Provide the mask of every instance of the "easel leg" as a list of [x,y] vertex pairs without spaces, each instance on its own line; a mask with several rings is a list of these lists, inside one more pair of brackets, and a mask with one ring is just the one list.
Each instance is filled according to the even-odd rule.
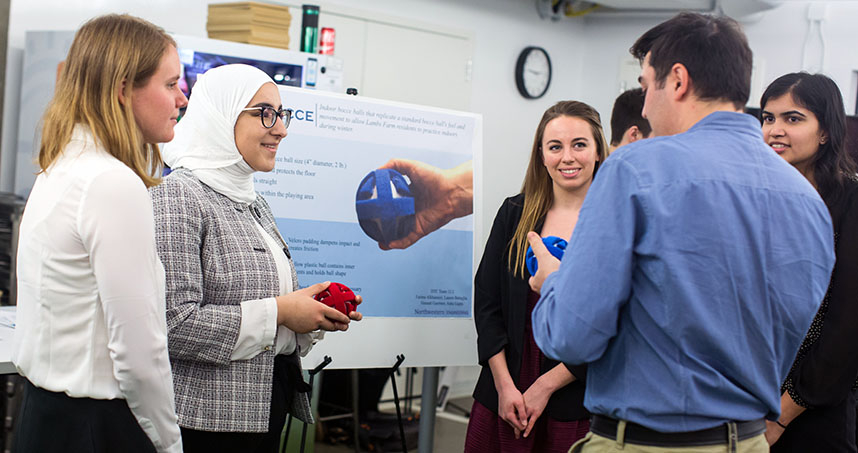
[[400,407],[400,402],[396,382],[396,373],[405,358],[403,354],[401,354],[396,356],[397,361],[390,370],[389,375],[394,396],[394,401],[397,417],[399,427],[401,444],[402,444],[403,453],[407,453],[407,445],[404,432],[404,427],[402,415]]
[[354,449],[355,453],[360,453],[359,433],[360,431],[359,408],[359,373],[357,369],[352,369],[350,373],[351,388],[352,406],[353,427]]
[[425,367],[423,375],[421,405],[420,426],[418,440],[418,453],[433,453],[434,430],[436,409],[436,394],[438,387],[439,367]]
[[293,418],[291,414],[287,414],[287,421],[285,431],[281,445],[280,453],[285,453],[288,444],[289,436],[291,430],[292,418]]

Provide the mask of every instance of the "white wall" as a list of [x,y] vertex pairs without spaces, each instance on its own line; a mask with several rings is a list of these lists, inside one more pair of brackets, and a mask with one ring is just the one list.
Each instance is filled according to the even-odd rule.
[[[854,51],[856,44],[855,25],[858,21],[858,1],[786,1],[780,6],[750,18],[740,19],[754,55],[756,75],[749,105],[757,105],[763,89],[778,76],[803,69],[802,54],[810,23],[806,20],[808,7],[812,4],[826,9],[826,19],[822,27],[825,44],[825,55],[823,72],[837,82],[845,99],[847,113],[854,114],[856,94],[854,71],[858,71],[858,52]],[[620,93],[619,73],[621,60],[631,58],[628,49],[641,34],[664,19],[656,17],[642,18],[608,18],[601,17],[581,20],[588,45],[583,57],[587,68],[582,78],[582,100],[590,103],[601,112],[606,123],[615,97]]]
[[781,75],[803,69],[802,53],[809,26],[807,11],[809,6],[825,8],[826,18],[822,26],[825,43],[825,58],[822,72],[829,76],[838,84],[845,99],[847,114],[855,115],[856,85],[854,71],[858,71],[858,52],[855,51],[858,40],[855,29],[858,22],[858,1],[790,1],[771,11],[756,23],[746,24],[745,29],[754,54],[765,60],[765,69],[762,79],[765,86]]

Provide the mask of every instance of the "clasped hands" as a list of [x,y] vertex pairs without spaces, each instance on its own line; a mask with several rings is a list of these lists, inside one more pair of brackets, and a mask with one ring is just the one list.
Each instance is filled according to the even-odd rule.
[[553,391],[545,382],[541,376],[522,394],[511,382],[498,392],[498,415],[513,428],[516,439],[523,436],[528,437],[536,422],[543,412]]
[[[554,389],[545,383],[545,374],[534,382],[523,394],[510,382],[498,391],[498,412],[501,418],[512,426],[516,438],[529,436],[537,420],[541,416]],[[529,284],[534,291],[539,293],[546,277],[559,268],[559,261],[548,251],[538,234],[532,231],[527,234],[528,241],[539,263],[537,273],[529,279]]]

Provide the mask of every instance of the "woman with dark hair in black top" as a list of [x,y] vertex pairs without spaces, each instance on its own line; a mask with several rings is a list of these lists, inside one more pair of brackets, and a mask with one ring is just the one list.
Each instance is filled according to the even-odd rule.
[[761,100],[761,115],[764,139],[777,153],[798,170],[814,185],[827,205],[833,221],[836,261],[827,293],[782,387],[781,416],[776,422],[768,422],[766,435],[774,452],[856,452],[856,378],[858,374],[858,347],[854,333],[858,325],[858,205],[858,184],[855,164],[846,149],[846,126],[843,100],[836,83],[822,74],[792,73],[778,78],[765,91]]

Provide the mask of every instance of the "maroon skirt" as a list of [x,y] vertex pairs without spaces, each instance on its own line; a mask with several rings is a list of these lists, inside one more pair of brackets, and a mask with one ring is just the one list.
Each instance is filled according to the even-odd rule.
[[[475,401],[473,405],[468,426],[464,452],[469,453],[498,452],[505,453],[552,452],[565,453],[578,440],[584,437],[589,430],[589,419],[566,422],[558,421],[550,417],[544,412],[536,422],[528,438],[516,439],[512,427],[488,408]],[[541,365],[544,357],[534,341],[531,320],[531,314],[539,298],[538,294],[530,291],[528,295],[528,306],[525,330],[525,342],[522,357],[521,369],[518,382],[518,388],[522,393],[533,384],[540,375]]]

